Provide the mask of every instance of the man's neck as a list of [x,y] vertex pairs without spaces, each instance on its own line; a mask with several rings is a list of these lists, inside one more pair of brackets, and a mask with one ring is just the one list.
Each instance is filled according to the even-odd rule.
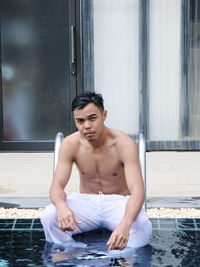
[[98,139],[97,140],[89,141],[88,142],[91,147],[95,150],[97,150],[101,148],[105,145],[108,135],[108,129],[105,127],[102,132]]

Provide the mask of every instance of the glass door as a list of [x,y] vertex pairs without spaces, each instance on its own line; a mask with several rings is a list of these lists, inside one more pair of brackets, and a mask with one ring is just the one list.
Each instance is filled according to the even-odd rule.
[[52,149],[54,137],[59,130],[66,135],[72,132],[72,116],[70,107],[72,98],[76,95],[77,74],[77,58],[78,44],[76,44],[76,35],[80,29],[76,23],[77,1],[55,0],[28,0],[24,1],[18,0],[1,0],[1,7],[1,100],[0,104],[1,108],[0,150],[29,150]]

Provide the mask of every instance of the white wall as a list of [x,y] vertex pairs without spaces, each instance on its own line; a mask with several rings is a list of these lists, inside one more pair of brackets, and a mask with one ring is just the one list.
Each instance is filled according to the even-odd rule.
[[129,134],[134,134],[138,132],[138,48],[138,0],[94,0],[94,48],[95,70],[95,90],[101,93],[105,100],[105,107],[108,111],[107,126],[118,129],[120,129]]
[[150,0],[150,22],[149,29],[150,27],[149,36],[150,45],[149,74],[149,113],[150,123],[149,121],[150,129],[150,140],[179,140],[179,128],[180,122],[179,113],[180,105],[179,101],[180,93],[180,85],[181,43],[181,0]]

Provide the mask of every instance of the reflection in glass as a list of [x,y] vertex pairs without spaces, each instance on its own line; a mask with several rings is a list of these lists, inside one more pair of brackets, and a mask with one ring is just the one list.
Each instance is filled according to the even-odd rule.
[[3,0],[1,3],[2,14],[1,19],[1,38],[2,70],[3,111],[3,140],[52,140],[57,132],[61,131],[67,134],[70,129],[70,115],[69,73],[68,28],[68,23],[69,19],[68,14],[68,1],[62,0],[57,1],[53,0],[43,0],[11,1]]

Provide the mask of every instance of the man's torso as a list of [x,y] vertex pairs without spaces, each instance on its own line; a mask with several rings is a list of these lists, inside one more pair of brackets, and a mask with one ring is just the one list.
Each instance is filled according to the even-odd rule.
[[81,142],[78,139],[78,133],[76,134],[77,142],[77,147],[75,153],[74,161],[79,171],[80,179],[80,193],[97,194],[101,191],[105,194],[113,194],[128,195],[129,191],[126,183],[124,169],[124,165],[120,157],[120,152],[118,146],[118,131],[110,130],[111,134],[104,145],[97,149],[95,149],[85,142]]

